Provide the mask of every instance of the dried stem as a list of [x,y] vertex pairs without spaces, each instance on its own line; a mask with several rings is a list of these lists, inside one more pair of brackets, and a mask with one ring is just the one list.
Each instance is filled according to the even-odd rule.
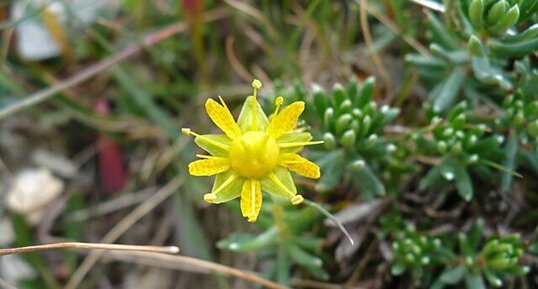
[[0,256],[14,254],[20,254],[50,250],[69,249],[79,249],[102,250],[129,251],[170,254],[175,254],[179,252],[179,248],[175,246],[157,246],[135,245],[112,244],[98,243],[69,242],[60,242],[62,243],[57,243],[38,245],[4,249],[0,249]]
[[81,249],[102,250],[117,251],[106,254],[106,258],[110,259],[133,262],[137,263],[165,268],[208,274],[216,273],[230,276],[234,276],[242,279],[260,284],[269,288],[280,289],[286,289],[286,287],[261,277],[252,272],[240,270],[208,261],[198,259],[184,256],[161,255],[164,254],[175,254],[179,252],[179,248],[175,246],[145,246],[114,244],[71,242],[64,242],[62,243],[57,243],[14,248],[4,249],[0,249],[0,255],[19,254],[42,251],[64,249]]
[[367,48],[384,82],[388,96],[392,95],[393,86],[391,78],[377,52],[373,46],[373,40],[371,35],[367,18],[367,0],[359,0],[360,4],[360,8],[359,13],[360,17],[360,24],[361,28]]
[[239,76],[246,82],[248,83],[251,79],[252,78],[252,74],[243,66],[234,51],[234,36],[230,36],[226,38],[225,46],[225,50],[228,60],[231,64],[232,68],[237,74]]
[[[394,33],[399,36],[408,44],[412,47],[418,52],[422,55],[427,57],[431,57],[430,51],[419,42],[415,39],[404,34],[399,27],[376,8],[375,6],[365,3],[364,8],[369,13]],[[355,0],[362,2],[364,0]]]

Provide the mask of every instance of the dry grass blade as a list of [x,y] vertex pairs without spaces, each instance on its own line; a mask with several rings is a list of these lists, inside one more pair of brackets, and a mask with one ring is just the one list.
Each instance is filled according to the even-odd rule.
[[[364,7],[368,13],[369,13],[373,16],[380,22],[388,28],[394,33],[399,36],[408,44],[412,47],[423,56],[432,56],[428,49],[415,39],[411,37],[402,34],[402,32],[398,26],[384,15],[378,9],[373,6],[366,4]],[[364,0],[356,0],[357,3],[360,3]]]
[[82,209],[74,212],[69,215],[66,221],[70,223],[73,222],[79,222],[84,221],[90,218],[105,215],[110,213],[142,202],[150,198],[156,188],[150,187],[138,192],[131,193],[122,195],[101,204],[95,207],[88,208]]
[[79,249],[102,250],[131,251],[145,252],[156,253],[175,254],[179,252],[179,248],[175,246],[156,246],[134,245],[113,244],[95,243],[71,242],[64,242],[60,243],[57,243],[38,245],[4,249],[0,249],[0,256],[14,254],[20,254],[50,250],[69,249]]
[[198,259],[184,256],[175,256],[159,254],[152,254],[141,252],[112,252],[106,255],[107,258],[124,261],[160,267],[197,273],[210,274],[215,273],[228,276],[232,276],[256,283],[264,286],[268,288],[279,289],[287,289],[287,287],[263,278],[252,272],[237,269],[208,261]]
[[367,5],[367,0],[359,0],[360,8],[359,15],[361,27],[366,45],[371,56],[375,64],[378,69],[387,91],[387,95],[392,95],[392,91],[393,87],[392,81],[384,65],[377,52],[373,47],[373,40],[371,35],[366,13]]
[[272,24],[263,13],[259,10],[241,1],[231,0],[225,0],[224,2],[234,9],[259,21],[263,27],[267,30],[272,37],[275,37],[277,34]]
[[[5,118],[26,108],[47,100],[56,94],[66,89],[77,85],[110,68],[119,62],[128,58],[141,51],[145,47],[154,45],[174,35],[187,30],[188,26],[186,22],[180,22],[153,33],[142,40],[141,43],[134,44],[116,54],[86,68],[78,73],[55,85],[32,94],[28,96],[23,100],[0,110],[0,119]],[[226,12],[221,9],[217,9],[204,14],[203,21],[208,22],[217,20],[226,17]]]
[[252,77],[250,73],[248,71],[241,63],[235,53],[233,48],[234,38],[233,36],[230,36],[226,38],[225,51],[228,59],[233,69],[244,81],[249,82]]

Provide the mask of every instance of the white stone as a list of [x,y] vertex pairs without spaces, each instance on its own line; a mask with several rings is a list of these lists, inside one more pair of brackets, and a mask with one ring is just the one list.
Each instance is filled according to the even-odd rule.
[[25,216],[30,223],[35,224],[38,222],[45,208],[49,204],[59,196],[63,190],[64,184],[61,180],[52,175],[50,171],[41,167],[40,169],[30,169],[19,172],[6,197],[6,205],[12,210]]
[[8,218],[4,218],[0,219],[0,247],[4,247],[8,246],[13,243],[15,239],[15,235],[11,222]]
[[26,279],[35,278],[37,275],[36,271],[25,261],[18,255],[8,255],[0,257],[0,276],[7,282],[12,284],[16,284],[18,280]]

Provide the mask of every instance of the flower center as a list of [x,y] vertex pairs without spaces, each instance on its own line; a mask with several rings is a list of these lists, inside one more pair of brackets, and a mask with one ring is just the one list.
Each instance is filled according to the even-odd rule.
[[279,160],[280,150],[274,138],[264,132],[254,131],[249,131],[233,141],[230,146],[229,155],[231,162],[231,169],[239,175],[239,176],[252,178],[260,178],[268,175],[278,164]]

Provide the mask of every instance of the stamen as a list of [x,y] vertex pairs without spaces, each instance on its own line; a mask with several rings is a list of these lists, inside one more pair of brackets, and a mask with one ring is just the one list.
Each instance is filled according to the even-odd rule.
[[228,158],[223,157],[219,157],[215,156],[207,155],[196,154],[197,157],[204,159],[222,160],[227,160]]
[[275,105],[278,107],[282,105],[284,101],[284,100],[282,96],[278,96],[275,101]]
[[281,105],[283,104],[284,100],[282,96],[278,96],[275,101],[276,108],[271,121],[272,122],[278,113]]
[[206,140],[208,142],[225,150],[229,150],[229,146],[213,140],[209,138],[202,135],[198,134],[194,132],[189,128],[182,128],[181,131],[183,134],[188,135],[192,135],[199,138]]
[[291,203],[294,205],[297,205],[303,202],[304,200],[303,196],[301,195],[297,195],[295,196],[291,199]]
[[252,87],[254,88],[254,95],[256,95],[256,89],[260,89],[262,86],[262,82],[260,80],[256,79],[254,79],[252,83]]
[[191,135],[192,132],[190,128],[183,128],[182,127],[181,132],[186,135]]
[[254,79],[252,83],[253,91],[253,96],[254,100],[252,103],[252,118],[251,129],[252,131],[256,131],[258,130],[257,121],[257,90],[261,88],[262,84],[260,80]]
[[216,194],[212,193],[209,193],[204,195],[204,200],[209,203],[213,203],[217,198]]
[[229,110],[226,105],[224,101],[220,95],[218,97],[223,107]]
[[225,187],[235,180],[237,177],[237,175],[232,174],[226,181],[219,186],[216,190],[211,193],[215,195],[217,194],[225,188],[223,187]]
[[296,195],[288,189],[274,174],[270,174],[269,177],[274,183],[282,189],[293,198]]
[[296,142],[284,143],[280,143],[277,145],[281,148],[287,148],[301,146],[311,145],[315,145],[324,143],[324,141],[313,141],[309,142]]
[[200,158],[207,159],[214,157],[212,156],[206,155],[196,154],[196,156]]

